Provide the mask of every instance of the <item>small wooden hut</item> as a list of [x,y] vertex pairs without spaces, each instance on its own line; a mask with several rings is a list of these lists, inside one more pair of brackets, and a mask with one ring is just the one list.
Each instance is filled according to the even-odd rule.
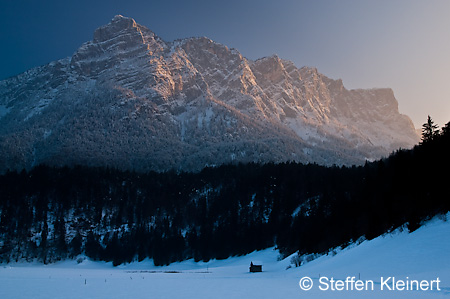
[[252,261],[249,268],[249,271],[253,273],[254,272],[262,272],[262,263],[255,263],[254,265]]

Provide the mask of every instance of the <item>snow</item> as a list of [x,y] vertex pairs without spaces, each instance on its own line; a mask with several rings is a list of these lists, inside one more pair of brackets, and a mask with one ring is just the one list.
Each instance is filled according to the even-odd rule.
[[[0,269],[0,298],[302,298],[450,298],[450,222],[436,218],[412,233],[398,230],[390,234],[340,250],[334,255],[325,255],[298,268],[285,269],[290,265],[290,257],[280,261],[278,251],[271,248],[240,257],[196,263],[192,260],[176,263],[163,267],[155,267],[151,260],[114,267],[111,263],[95,262],[86,259],[79,264],[75,261],[65,261],[50,265],[20,263],[4,265]],[[397,279],[434,280],[440,278],[440,291],[398,291],[380,290],[380,280],[381,276],[386,277],[393,276]],[[322,291],[318,288],[320,277],[325,277],[345,280],[346,276],[374,281],[374,290],[360,291]],[[314,285],[310,291],[300,290],[299,280],[306,276],[311,277]],[[248,268],[251,261],[263,263],[263,273],[249,273]]]
[[11,108],[10,108],[5,105],[0,105],[0,119],[6,115],[10,112]]
[[51,103],[52,99],[48,99],[44,98],[45,99],[39,99],[39,101],[35,107],[33,107],[27,116],[24,120],[25,121],[26,121],[35,115],[40,113]]

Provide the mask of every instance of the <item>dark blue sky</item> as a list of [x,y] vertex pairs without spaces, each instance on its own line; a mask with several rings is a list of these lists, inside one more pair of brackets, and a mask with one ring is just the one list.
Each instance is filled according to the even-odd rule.
[[206,36],[218,42],[237,49],[248,58],[253,59],[277,53],[282,58],[291,60],[299,67],[306,65],[316,67],[324,74],[334,79],[342,78],[347,88],[392,87],[400,104],[400,111],[411,116],[416,126],[420,126],[430,113],[440,126],[450,120],[450,33],[450,1],[442,0],[380,0],[376,1],[356,0],[327,0],[305,1],[298,0],[256,1],[241,0],[215,1],[139,1],[135,0],[121,1],[72,1],[0,0],[0,79],[15,75],[33,67],[72,55],[83,42],[91,40],[95,28],[107,23],[117,14],[134,18],[137,22],[149,28],[167,41],[192,36]]

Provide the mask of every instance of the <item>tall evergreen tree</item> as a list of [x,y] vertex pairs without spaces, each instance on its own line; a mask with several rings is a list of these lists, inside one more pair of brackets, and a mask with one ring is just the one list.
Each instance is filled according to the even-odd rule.
[[439,129],[438,125],[434,123],[434,122],[428,114],[427,122],[423,124],[422,129],[422,144],[430,141],[436,137],[438,134],[439,136]]

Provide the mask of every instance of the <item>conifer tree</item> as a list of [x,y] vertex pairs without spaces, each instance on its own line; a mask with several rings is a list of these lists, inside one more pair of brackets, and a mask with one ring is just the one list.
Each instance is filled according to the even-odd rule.
[[422,139],[421,143],[423,144],[430,141],[440,134],[438,125],[434,123],[434,122],[428,114],[428,117],[427,122],[423,124],[422,129]]
[[445,135],[450,133],[450,122],[448,122],[442,129],[442,134]]

